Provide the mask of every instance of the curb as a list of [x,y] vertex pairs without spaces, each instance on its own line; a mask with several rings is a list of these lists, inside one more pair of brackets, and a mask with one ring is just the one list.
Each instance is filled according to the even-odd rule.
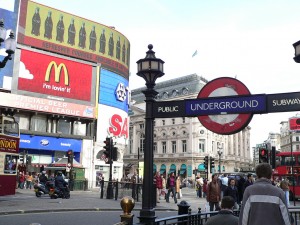
[[[113,208],[104,208],[106,209],[100,208],[80,208],[76,209],[72,208],[67,208],[62,209],[46,209],[38,210],[40,209],[26,210],[20,210],[4,212],[0,212],[0,215],[7,215],[26,214],[42,213],[49,212],[67,212],[84,211],[97,211],[101,212],[110,211],[118,211],[122,212],[122,210],[120,207],[119,209]],[[159,209],[155,209],[155,211],[177,211],[179,210],[171,209],[161,209],[157,208]],[[139,211],[142,209],[140,208],[136,208],[131,211]]]

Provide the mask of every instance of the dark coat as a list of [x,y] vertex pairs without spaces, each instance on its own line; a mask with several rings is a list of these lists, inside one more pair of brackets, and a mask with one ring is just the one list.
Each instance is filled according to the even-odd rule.
[[64,179],[63,177],[58,175],[58,176],[55,177],[55,186],[59,188],[64,188],[67,184],[67,183]]
[[238,190],[236,186],[235,185],[232,189],[232,186],[228,186],[225,190],[224,192],[224,196],[231,196],[234,200],[234,202],[238,202],[239,196]]
[[206,225],[238,225],[238,217],[234,216],[231,211],[224,210],[220,210],[218,214],[209,218],[205,224]]

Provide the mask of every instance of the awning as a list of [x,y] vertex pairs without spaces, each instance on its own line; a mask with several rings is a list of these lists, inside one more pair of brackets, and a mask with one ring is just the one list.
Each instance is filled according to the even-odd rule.
[[198,171],[205,171],[205,169],[204,164],[199,164],[198,167]]
[[186,173],[186,170],[180,170],[180,175],[182,175]]
[[160,174],[164,174],[166,170],[164,169],[160,169]]

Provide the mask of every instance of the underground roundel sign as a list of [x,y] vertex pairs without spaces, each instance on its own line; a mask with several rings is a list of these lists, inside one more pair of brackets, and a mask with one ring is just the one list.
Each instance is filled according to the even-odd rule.
[[[253,114],[252,113],[242,114],[221,114],[217,115],[209,115],[197,116],[202,125],[211,131],[220,134],[227,135],[236,133],[240,131],[246,127],[250,122],[252,118]],[[200,91],[197,98],[205,98],[227,96],[246,95],[250,95],[250,91],[248,89],[243,83],[236,79],[228,77],[222,77],[213,80],[207,83]]]

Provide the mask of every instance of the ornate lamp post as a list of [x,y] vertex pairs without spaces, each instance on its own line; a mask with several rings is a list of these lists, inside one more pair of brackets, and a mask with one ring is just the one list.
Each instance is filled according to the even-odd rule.
[[14,54],[16,47],[16,41],[15,41],[13,32],[10,32],[9,38],[6,39],[6,35],[7,31],[4,27],[4,23],[2,18],[0,21],[0,48],[3,41],[5,44],[6,53],[8,54],[0,63],[0,68],[4,68],[7,62],[7,61],[12,59],[11,55]]
[[146,57],[137,61],[137,75],[141,77],[146,81],[146,85],[147,89],[142,92],[146,98],[145,100],[146,104],[145,127],[145,138],[144,161],[144,171],[143,188],[142,207],[139,218],[141,223],[152,224],[155,222],[155,198],[149,193],[153,193],[153,129],[153,120],[152,109],[155,97],[158,93],[154,89],[156,79],[164,75],[163,68],[164,61],[160,59],[155,57],[155,53],[152,49],[153,47],[150,43],[147,48],[149,49],[146,53]]

